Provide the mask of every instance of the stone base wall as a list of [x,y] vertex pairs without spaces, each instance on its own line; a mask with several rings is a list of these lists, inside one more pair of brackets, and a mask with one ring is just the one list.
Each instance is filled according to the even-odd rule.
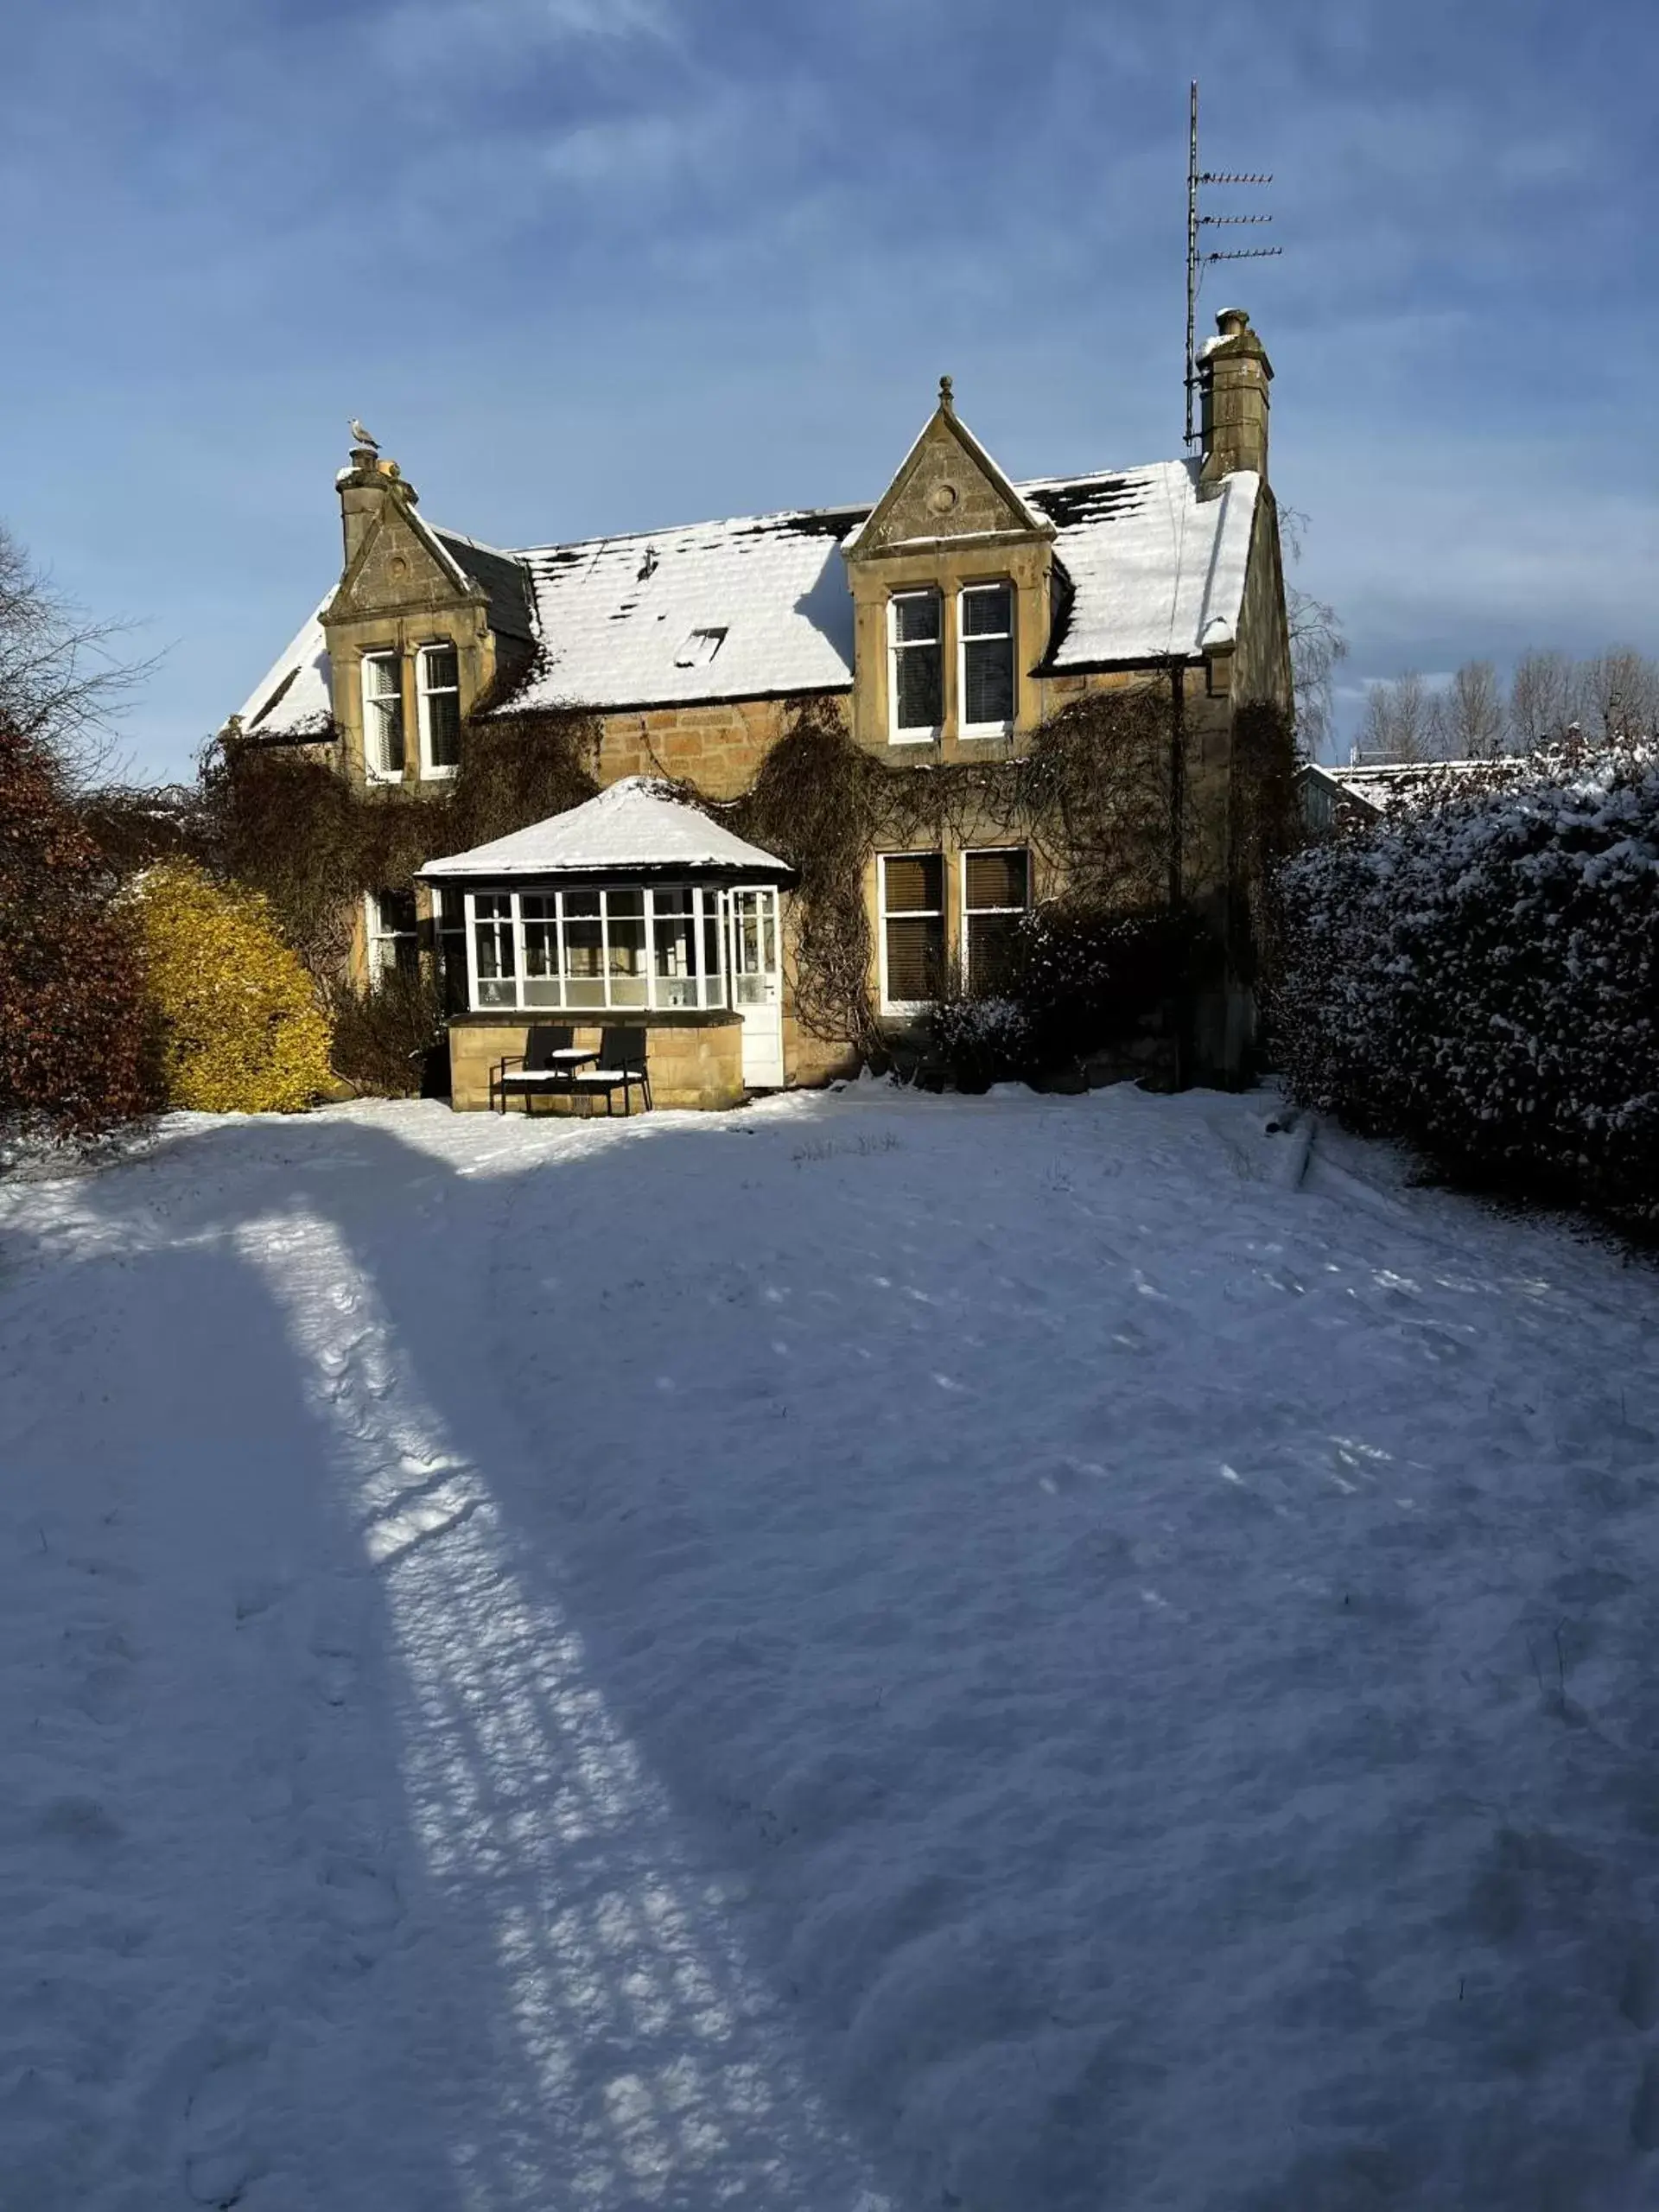
[[[641,1013],[635,1020],[620,1013],[607,1018],[603,1027],[642,1027],[647,1031],[647,1060],[655,1108],[720,1109],[741,1105],[746,1095],[742,1077],[741,1018],[729,1012],[676,1016]],[[504,1057],[524,1053],[531,1021],[530,1017],[465,1014],[453,1017],[448,1029],[453,1108],[459,1111],[484,1110],[490,1105],[490,1071]],[[536,1103],[537,1113],[582,1114],[604,1109],[594,1099],[566,1096]],[[596,1049],[600,1043],[601,1024],[569,1018],[576,1045]],[[563,1026],[568,1018],[550,1014],[545,1020]],[[514,1098],[509,1104],[517,1111],[524,1102]]]

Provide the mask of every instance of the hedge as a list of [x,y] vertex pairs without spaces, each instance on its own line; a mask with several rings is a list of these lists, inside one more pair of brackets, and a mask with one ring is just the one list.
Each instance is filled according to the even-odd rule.
[[1279,1056],[1291,1095],[1366,1132],[1405,1138],[1465,1177],[1659,1223],[1659,771],[1639,758],[1604,756],[1573,769],[1543,767],[1517,788],[1455,799],[1294,857],[1280,874],[1281,970],[1272,1002]]

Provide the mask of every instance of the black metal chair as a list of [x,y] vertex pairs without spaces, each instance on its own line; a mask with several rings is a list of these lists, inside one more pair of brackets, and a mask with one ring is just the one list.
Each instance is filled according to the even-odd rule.
[[616,1090],[623,1092],[626,1112],[631,1112],[632,1088],[639,1087],[646,1109],[650,1111],[652,1104],[647,1062],[647,1034],[644,1028],[636,1025],[602,1029],[598,1065],[578,1071],[574,1084],[578,1091],[596,1096],[601,1090],[606,1096],[607,1116],[613,1111],[612,1101]]
[[505,1114],[509,1094],[524,1096],[527,1115],[534,1097],[552,1093],[569,1094],[572,1085],[572,1066],[555,1056],[572,1049],[573,1027],[537,1024],[530,1027],[524,1054],[504,1057],[491,1071],[490,1105]]

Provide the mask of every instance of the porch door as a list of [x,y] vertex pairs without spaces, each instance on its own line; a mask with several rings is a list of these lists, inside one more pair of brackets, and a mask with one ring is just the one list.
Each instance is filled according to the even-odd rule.
[[777,1089],[784,1086],[779,898],[773,886],[734,887],[727,895],[729,964],[734,1006],[743,1018],[742,1055],[744,1083],[750,1089]]

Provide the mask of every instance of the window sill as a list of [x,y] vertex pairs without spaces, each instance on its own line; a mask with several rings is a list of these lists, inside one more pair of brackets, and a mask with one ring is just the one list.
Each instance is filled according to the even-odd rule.
[[959,742],[988,742],[1008,740],[1015,734],[1015,726],[1012,721],[990,725],[978,725],[963,727],[959,733]]
[[940,728],[918,731],[891,732],[888,740],[889,746],[896,747],[921,747],[938,744],[943,734]]
[[454,780],[458,773],[458,766],[435,767],[423,766],[419,779],[423,782],[444,782]]
[[403,785],[406,779],[403,772],[391,772],[377,771],[365,766],[365,779],[367,784],[390,788],[396,788]]

